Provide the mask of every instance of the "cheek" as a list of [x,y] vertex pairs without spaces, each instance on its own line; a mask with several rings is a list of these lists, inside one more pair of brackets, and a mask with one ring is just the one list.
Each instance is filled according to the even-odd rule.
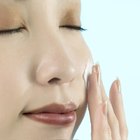
[[74,62],[75,62],[75,66],[77,66],[77,69],[80,70],[81,73],[83,73],[88,62],[90,59],[92,62],[92,55],[89,48],[85,42],[81,34],[79,33],[74,33],[76,34],[72,33],[74,34],[68,35],[66,33],[65,39],[66,49],[68,53],[71,57]]
[[[93,64],[93,60],[92,55],[89,48],[85,42],[81,34],[77,33],[73,33],[73,35],[65,34],[65,42],[66,50],[68,54],[71,57],[72,61],[72,62],[76,63],[74,64],[77,70],[77,83],[73,83],[78,87],[75,87],[76,91],[79,91],[79,93],[76,93],[75,95],[76,97],[74,98],[77,98],[83,102],[85,102],[85,98],[86,94],[85,92],[87,85],[87,78],[89,74],[91,71]],[[79,94],[80,93],[82,94]]]
[[[23,73],[23,70],[20,68],[23,68],[19,62],[16,60],[18,60],[18,56],[17,58],[16,54],[14,58],[12,53],[12,55],[8,55],[8,53],[1,54],[0,61],[0,66],[1,64],[0,71],[0,125],[0,132],[6,131],[6,132],[11,130],[15,127],[14,126],[16,123],[19,116],[18,116],[23,106],[24,98],[23,99],[23,94],[25,90],[25,85],[22,73]],[[9,57],[4,57],[4,56],[8,56]],[[2,56],[2,55],[3,55],[3,59]]]
[[75,133],[76,132],[78,128],[81,123],[81,121],[82,121],[85,114],[86,109],[87,105],[86,98],[86,91],[84,86],[84,81],[83,80],[80,81],[83,81],[83,82],[79,82],[77,90],[76,88],[73,90],[76,90],[76,94],[75,97],[72,97],[78,100],[76,101],[80,104],[79,105],[77,112],[76,111],[77,117],[75,125],[74,132]]
[[[82,75],[82,77],[85,83],[85,88],[87,85],[87,80],[88,76],[92,71],[92,67],[94,63],[93,60],[92,55],[89,48],[85,42],[82,36],[78,36],[77,38],[76,36],[76,40],[72,38],[71,37],[71,42],[68,44],[72,44],[68,47],[72,50],[67,50],[72,53],[71,54],[71,55],[74,60],[76,61],[74,61],[75,63],[76,68],[77,66],[77,70],[80,75]],[[75,43],[70,43],[73,42]]]
[[72,44],[69,47],[69,52],[71,52],[71,55],[74,60],[75,58],[75,64],[76,62],[77,69],[79,72],[79,80],[77,80],[77,84],[74,84],[78,87],[75,87],[76,91],[77,91],[74,98],[77,99],[78,102],[80,102],[80,104],[79,108],[77,112],[77,119],[78,117],[75,127],[75,131],[76,131],[80,124],[84,116],[86,109],[87,104],[86,101],[86,95],[87,79],[89,74],[91,73],[93,64],[93,60],[92,55],[89,48],[88,47],[85,42],[82,36],[76,37],[75,36],[76,40],[72,37],[71,40],[69,44]]

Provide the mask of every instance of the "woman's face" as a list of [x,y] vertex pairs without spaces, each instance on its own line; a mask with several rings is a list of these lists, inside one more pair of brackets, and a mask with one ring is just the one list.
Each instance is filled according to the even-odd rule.
[[[90,52],[87,47],[78,28],[72,27],[73,26],[80,26],[80,0],[5,0],[1,0],[0,3],[0,139],[7,140],[29,140],[64,139],[69,139],[73,136],[79,125],[84,115],[86,107],[86,93],[83,76],[86,64],[90,58]],[[65,108],[74,103],[76,107],[76,117],[72,118],[72,121],[68,123],[64,122],[54,117],[51,123],[43,123],[32,119],[23,114],[45,106],[56,105],[63,105]]]

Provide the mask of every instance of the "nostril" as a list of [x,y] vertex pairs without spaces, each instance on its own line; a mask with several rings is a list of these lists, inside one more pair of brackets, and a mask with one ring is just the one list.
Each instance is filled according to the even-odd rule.
[[58,78],[53,78],[47,82],[50,83],[51,83],[51,84],[59,82],[61,80]]

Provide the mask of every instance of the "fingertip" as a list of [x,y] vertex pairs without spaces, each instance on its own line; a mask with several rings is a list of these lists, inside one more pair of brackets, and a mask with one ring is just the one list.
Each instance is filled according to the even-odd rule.
[[121,83],[119,78],[117,78],[116,83],[117,88],[119,93],[121,93]]
[[116,80],[114,80],[111,86],[110,91],[110,95],[113,94],[117,93],[116,94],[122,93],[121,92],[121,83],[118,77]]
[[96,90],[98,86],[97,87],[98,83],[97,80],[98,82],[97,78],[98,79],[97,75],[98,75],[97,69],[97,65],[94,65],[92,69],[92,73],[89,75],[88,80],[88,89],[87,87],[89,94],[95,92],[93,91],[97,91]]

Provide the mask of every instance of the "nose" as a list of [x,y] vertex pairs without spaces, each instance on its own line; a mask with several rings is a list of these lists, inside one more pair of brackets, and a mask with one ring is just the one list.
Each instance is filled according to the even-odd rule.
[[60,48],[62,49],[57,49],[53,50],[53,53],[50,53],[47,51],[43,53],[45,55],[41,55],[40,59],[37,66],[35,75],[37,83],[44,86],[55,85],[60,85],[72,82],[76,77],[76,68],[74,64],[74,62],[67,53],[64,49]]
[[47,63],[46,61],[46,63],[44,62],[36,72],[36,80],[39,84],[44,85],[60,84],[69,83],[74,80],[76,75],[76,71],[74,67],[71,65],[69,64],[71,63],[64,64],[64,62],[60,62],[56,63],[57,62],[51,62]]

